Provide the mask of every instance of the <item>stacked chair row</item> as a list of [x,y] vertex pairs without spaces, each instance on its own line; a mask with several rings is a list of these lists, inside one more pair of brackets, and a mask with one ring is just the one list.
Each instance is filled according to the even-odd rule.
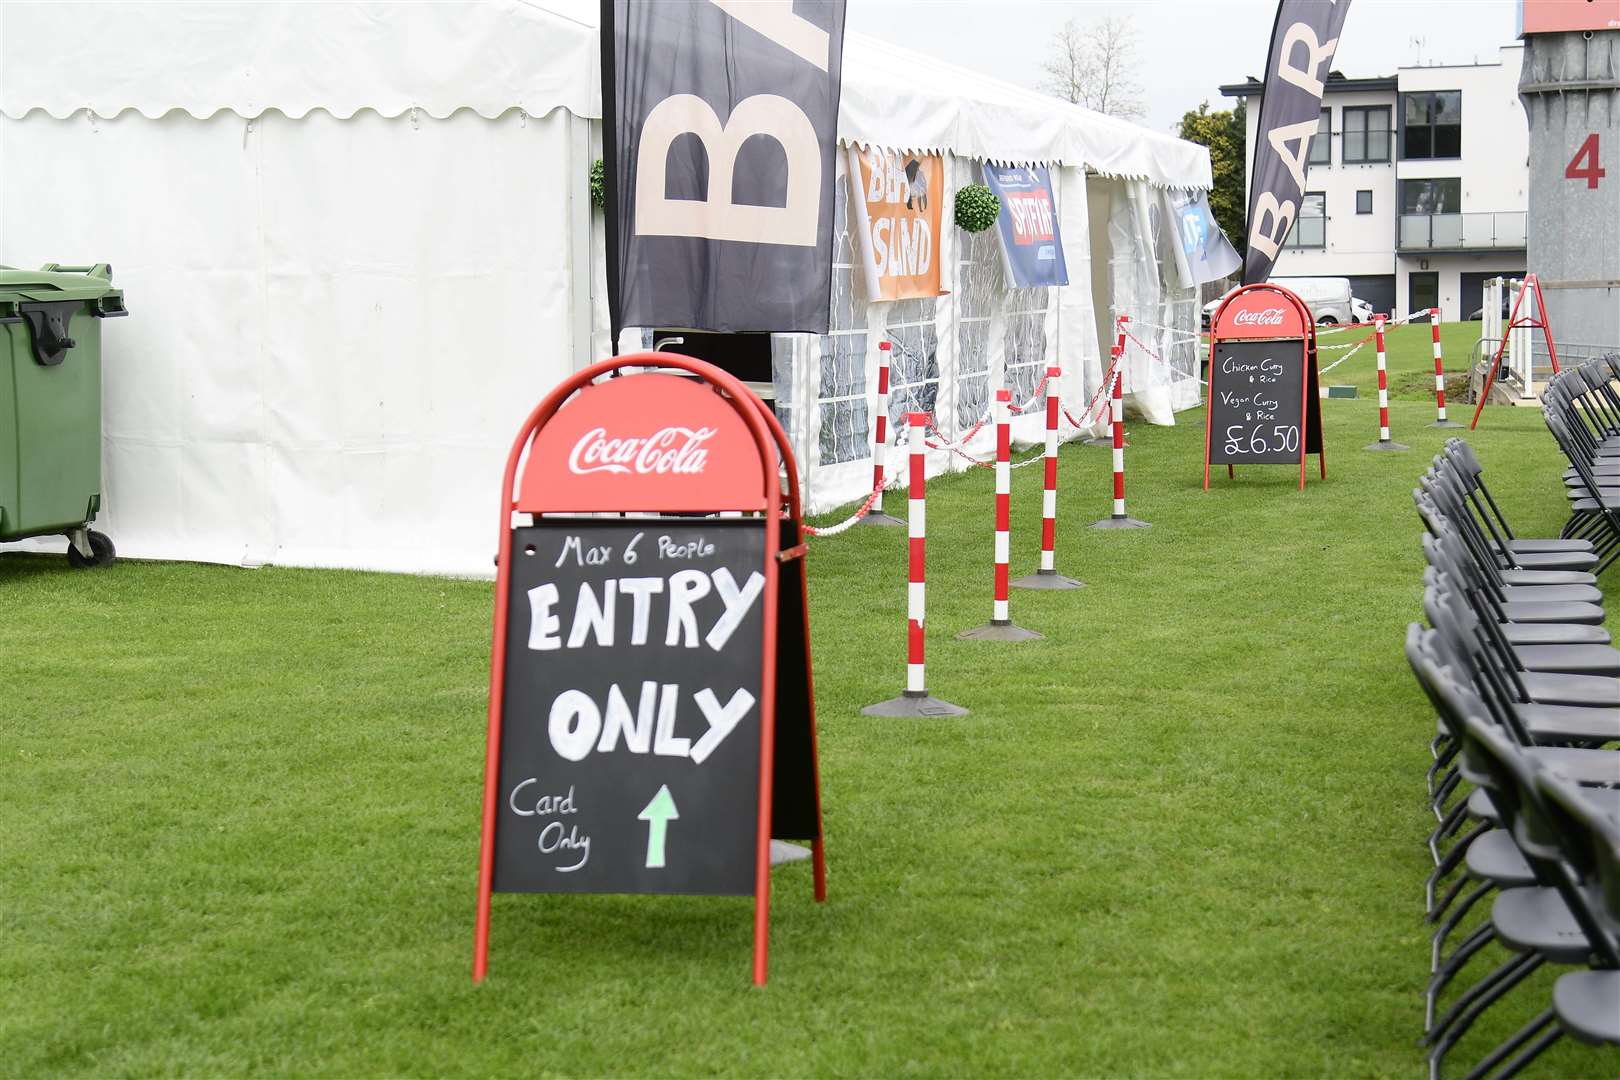
[[[1467,1077],[1513,1076],[1565,1035],[1615,1055],[1620,1043],[1620,748],[1620,651],[1612,646],[1595,574],[1612,556],[1613,545],[1589,534],[1530,540],[1515,533],[1487,488],[1473,448],[1453,438],[1413,494],[1424,527],[1424,610],[1430,626],[1410,625],[1406,639],[1407,660],[1439,716],[1427,789],[1437,825],[1427,842],[1435,864],[1426,888],[1427,918],[1433,926],[1424,1037],[1431,1077],[1438,1079],[1447,1056],[1484,1013],[1502,1003],[1527,1017],[1515,1034],[1477,1059]],[[1545,991],[1512,995],[1513,990],[1546,964],[1569,968]],[[1470,962],[1494,943],[1506,959],[1459,991]]]
[[1620,393],[1612,383],[1620,374],[1620,354],[1611,354],[1568,369],[1552,377],[1543,396],[1544,418],[1569,463],[1563,477],[1572,510],[1562,536],[1589,539],[1601,558],[1596,571],[1601,572],[1620,555]]

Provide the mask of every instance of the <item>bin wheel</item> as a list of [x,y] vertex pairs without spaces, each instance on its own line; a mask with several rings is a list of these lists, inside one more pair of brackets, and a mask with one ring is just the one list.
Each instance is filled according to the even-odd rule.
[[94,530],[88,530],[88,541],[92,551],[92,557],[87,559],[74,547],[70,543],[67,553],[68,560],[73,568],[80,569],[109,566],[116,560],[116,549],[111,539],[106,535]]

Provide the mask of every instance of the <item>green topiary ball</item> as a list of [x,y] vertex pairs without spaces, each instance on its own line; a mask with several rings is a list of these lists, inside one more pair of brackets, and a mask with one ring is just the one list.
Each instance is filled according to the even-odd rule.
[[987,186],[975,184],[961,188],[955,195],[954,216],[956,224],[967,232],[976,233],[989,228],[995,223],[1000,211],[1000,200]]
[[590,168],[589,179],[591,200],[594,206],[599,209],[605,209],[605,165],[603,159],[596,159]]

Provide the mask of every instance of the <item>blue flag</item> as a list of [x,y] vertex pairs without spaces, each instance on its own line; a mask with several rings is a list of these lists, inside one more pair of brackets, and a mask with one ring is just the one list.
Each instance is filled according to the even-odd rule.
[[1028,168],[985,165],[983,172],[987,184],[1002,202],[997,222],[1005,271],[1011,285],[1018,288],[1068,285],[1068,278],[1049,171],[1046,167]]

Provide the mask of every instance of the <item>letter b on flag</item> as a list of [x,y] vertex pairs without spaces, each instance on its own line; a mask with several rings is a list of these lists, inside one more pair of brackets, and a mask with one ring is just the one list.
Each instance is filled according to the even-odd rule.
[[[801,108],[778,95],[756,95],[741,101],[723,126],[709,104],[698,96],[682,94],[666,98],[651,110],[643,126],[638,156],[635,227],[638,234],[676,236],[812,247],[818,243],[822,161],[815,128]],[[733,202],[736,157],[746,139],[756,135],[770,136],[782,147],[787,159],[786,205],[778,207]],[[682,134],[693,134],[702,142],[708,165],[707,191],[703,200],[666,198],[666,164],[671,143]]]

